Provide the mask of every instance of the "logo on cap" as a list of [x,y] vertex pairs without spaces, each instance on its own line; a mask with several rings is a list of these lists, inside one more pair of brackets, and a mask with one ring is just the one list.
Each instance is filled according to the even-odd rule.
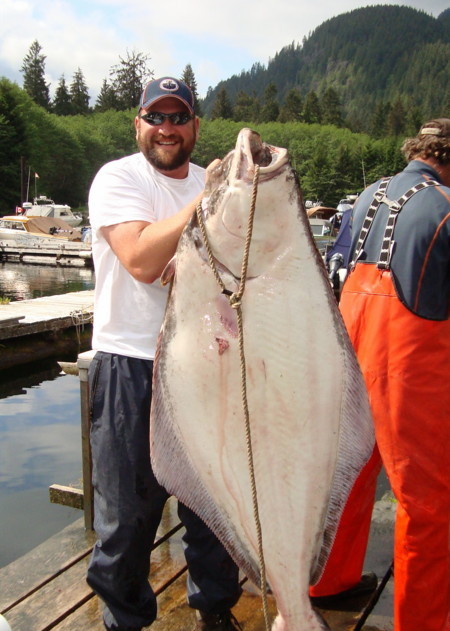
[[160,89],[163,90],[170,92],[174,92],[178,91],[180,86],[179,85],[176,81],[170,78],[166,78],[161,81],[159,85]]

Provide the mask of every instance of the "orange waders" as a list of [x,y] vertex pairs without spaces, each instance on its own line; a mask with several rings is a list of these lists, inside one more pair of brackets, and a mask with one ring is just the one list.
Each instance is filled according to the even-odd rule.
[[366,551],[370,528],[378,474],[381,468],[381,461],[377,447],[375,447],[373,454],[361,472],[350,494],[341,518],[333,546],[322,575],[316,585],[310,587],[310,596],[316,597],[332,595],[350,589],[360,582]]
[[446,631],[450,629],[450,562],[449,545],[450,523],[450,387],[448,370],[450,366],[450,320],[434,321],[419,317],[407,309],[397,297],[390,271],[377,269],[376,264],[357,263],[344,284],[340,307],[365,378],[374,418],[377,442],[389,480],[398,502],[395,533],[394,570],[394,631]]

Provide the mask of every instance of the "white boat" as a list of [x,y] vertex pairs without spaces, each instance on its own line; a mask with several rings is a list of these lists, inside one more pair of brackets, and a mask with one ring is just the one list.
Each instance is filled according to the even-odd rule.
[[315,205],[307,209],[307,214],[312,233],[316,244],[322,256],[326,254],[327,250],[333,245],[337,231],[335,231],[332,219],[337,212],[336,208],[326,207],[319,205]]
[[79,229],[70,225],[62,219],[42,216],[11,215],[0,218],[0,241],[14,242],[19,245],[29,245],[40,243],[75,241],[82,242],[82,231]]
[[49,217],[62,219],[70,225],[75,227],[81,224],[82,220],[82,216],[73,214],[71,207],[66,204],[57,204],[51,199],[43,195],[38,197],[34,198],[33,203],[27,201],[22,204],[23,214],[29,217]]

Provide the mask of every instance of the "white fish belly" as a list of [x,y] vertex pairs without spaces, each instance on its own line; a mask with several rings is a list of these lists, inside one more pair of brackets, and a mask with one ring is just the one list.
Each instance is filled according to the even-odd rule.
[[[257,496],[267,578],[286,630],[323,629],[311,608],[307,590],[313,576],[317,577],[324,562],[345,500],[357,475],[371,453],[373,442],[369,410],[363,382],[328,282],[318,264],[314,246],[294,212],[285,248],[270,260],[263,274],[247,279],[242,305],[246,385]],[[259,553],[250,479],[242,391],[242,367],[237,332],[224,315],[221,291],[208,264],[187,238],[179,244],[175,282],[171,292],[155,368],[155,376],[151,424],[153,469],[162,484],[203,518],[252,580],[259,581]],[[228,289],[237,290],[237,282],[228,277]]]

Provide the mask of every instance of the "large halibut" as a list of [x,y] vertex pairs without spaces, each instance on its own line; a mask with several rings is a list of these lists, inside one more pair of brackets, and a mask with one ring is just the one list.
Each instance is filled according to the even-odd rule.
[[[273,627],[279,631],[317,631],[327,628],[310,606],[308,586],[317,581],[326,561],[345,502],[358,475],[370,457],[374,444],[373,426],[364,382],[320,257],[313,240],[297,180],[285,150],[263,143],[258,133],[244,128],[238,135],[236,146],[211,173],[202,203],[201,215],[212,255],[208,256],[198,217],[194,215],[181,236],[174,261],[165,276],[173,272],[172,285],[155,361],[151,424],[151,449],[154,471],[161,484],[202,517],[220,539],[246,575],[258,585],[260,572],[258,534],[253,506],[251,477],[247,450],[245,405],[248,410],[255,485],[267,581],[275,597],[279,614]],[[252,200],[257,193],[245,286],[240,305],[242,338],[239,333],[238,310],[230,305],[229,294],[238,291]],[[259,183],[253,184],[255,165],[259,165]],[[244,371],[239,343],[246,361]],[[226,290],[219,285],[213,267]],[[246,384],[246,405],[242,392]]]

